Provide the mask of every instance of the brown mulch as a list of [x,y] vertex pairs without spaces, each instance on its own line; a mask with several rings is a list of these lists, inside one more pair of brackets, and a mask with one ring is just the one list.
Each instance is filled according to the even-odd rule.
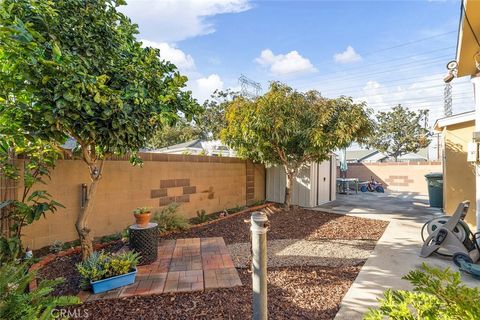
[[[38,280],[45,279],[54,279],[60,277],[64,277],[64,282],[56,286],[52,294],[56,296],[65,295],[75,295],[79,293],[80,289],[79,288],[80,276],[75,265],[81,261],[81,254],[73,254],[68,256],[57,257],[51,262],[42,267],[38,272],[37,277]],[[116,252],[124,245],[121,243],[114,243],[116,244],[109,245],[102,250],[109,252]]]
[[[328,213],[299,208],[291,210],[279,209],[269,214],[270,229],[267,235],[269,240],[286,239],[305,239],[309,240],[332,239],[359,240],[379,240],[389,222]],[[223,220],[207,225],[167,235],[161,238],[167,239],[205,237],[223,237],[227,244],[249,242],[250,238],[249,224],[244,221],[249,220],[251,213],[247,212],[234,217]]]
[[[90,319],[251,319],[251,300],[252,296],[251,275],[247,269],[237,269],[244,286],[239,287],[211,290],[204,292],[195,292],[92,301],[73,307],[77,313]],[[271,267],[268,271],[268,303],[270,319],[333,319],[338,310],[341,300],[356,277],[364,261],[358,265],[333,267],[317,266]],[[387,222],[333,214],[305,209],[296,209],[289,211],[282,209],[269,210],[270,230],[267,237],[271,240],[284,239],[331,240],[335,239],[354,240],[378,240],[387,226]],[[250,219],[250,212],[188,230],[167,235],[162,238],[169,239],[200,237],[223,237],[227,244],[250,242],[249,224],[243,221]],[[77,294],[79,278],[75,265],[80,259],[79,255],[57,258],[40,270],[40,277],[47,278],[65,277],[67,281],[56,289],[54,294]]]
[[[88,315],[88,319],[176,319],[250,319],[252,315],[251,304],[252,295],[251,280],[251,274],[244,269],[239,269],[239,274],[244,285],[240,287],[212,290],[204,292],[181,293],[107,300],[88,302],[80,306],[74,307],[77,313]],[[321,267],[285,267],[270,269],[268,273],[268,297],[269,319],[333,319],[338,310],[340,302],[358,273],[360,267],[329,268]]]

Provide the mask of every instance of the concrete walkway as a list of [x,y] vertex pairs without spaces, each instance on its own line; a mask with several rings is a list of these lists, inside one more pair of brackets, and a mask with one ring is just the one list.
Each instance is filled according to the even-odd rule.
[[[342,301],[339,311],[336,316],[336,320],[350,320],[361,319],[369,307],[377,306],[377,299],[382,297],[384,291],[389,288],[398,289],[410,289],[410,283],[400,278],[411,270],[420,267],[423,262],[443,268],[449,266],[456,271],[456,266],[448,259],[437,256],[433,256],[425,259],[418,256],[423,242],[420,235],[422,224],[436,215],[443,215],[440,211],[429,207],[427,197],[406,193],[361,193],[348,195],[337,195],[336,201],[320,206],[318,210],[367,218],[390,221],[389,225],[349,290]],[[463,275],[464,281],[470,286],[480,286],[480,281],[474,279],[468,275]]]

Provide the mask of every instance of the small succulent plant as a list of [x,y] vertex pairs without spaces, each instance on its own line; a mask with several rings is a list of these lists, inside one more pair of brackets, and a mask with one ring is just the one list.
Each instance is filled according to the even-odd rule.
[[81,276],[80,287],[87,290],[90,286],[90,281],[95,281],[119,275],[125,274],[131,271],[137,266],[140,257],[139,254],[131,251],[127,251],[122,253],[110,253],[102,251],[100,252],[95,252],[86,260],[81,262],[76,265],[77,269]]
[[150,208],[148,207],[139,207],[135,209],[134,208],[133,212],[135,215],[146,214],[150,213]]

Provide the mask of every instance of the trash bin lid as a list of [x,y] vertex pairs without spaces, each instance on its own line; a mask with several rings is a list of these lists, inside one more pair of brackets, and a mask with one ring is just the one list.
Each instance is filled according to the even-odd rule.
[[436,172],[438,173],[429,173],[425,175],[425,178],[430,179],[443,179],[443,173],[442,173]]

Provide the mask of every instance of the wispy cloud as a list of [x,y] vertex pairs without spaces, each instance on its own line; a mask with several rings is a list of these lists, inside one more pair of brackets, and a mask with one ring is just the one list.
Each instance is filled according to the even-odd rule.
[[185,39],[208,34],[215,32],[215,24],[209,19],[217,15],[231,13],[237,13],[249,10],[252,6],[248,0],[140,0],[131,0],[126,7],[119,8],[132,19],[132,21],[138,24],[143,37],[159,42],[177,42]]
[[192,91],[194,96],[198,101],[202,102],[210,97],[211,94],[216,90],[222,90],[224,87],[224,82],[218,74],[212,74],[207,77],[197,78],[191,86]]
[[195,63],[193,57],[190,55],[177,48],[173,45],[165,42],[161,42],[161,43],[143,39],[141,41],[145,47],[151,47],[160,49],[160,55],[161,59],[167,60],[174,64],[182,71],[190,71],[195,69]]
[[269,68],[270,72],[274,75],[278,75],[282,76],[289,75],[311,73],[317,71],[317,70],[310,61],[309,59],[303,57],[296,51],[291,51],[286,54],[281,54],[275,55],[270,49],[266,49],[261,52],[260,56],[254,60],[261,65]]
[[352,46],[348,46],[346,50],[342,52],[334,54],[334,61],[338,63],[344,64],[357,62],[362,60],[361,56],[356,52]]

